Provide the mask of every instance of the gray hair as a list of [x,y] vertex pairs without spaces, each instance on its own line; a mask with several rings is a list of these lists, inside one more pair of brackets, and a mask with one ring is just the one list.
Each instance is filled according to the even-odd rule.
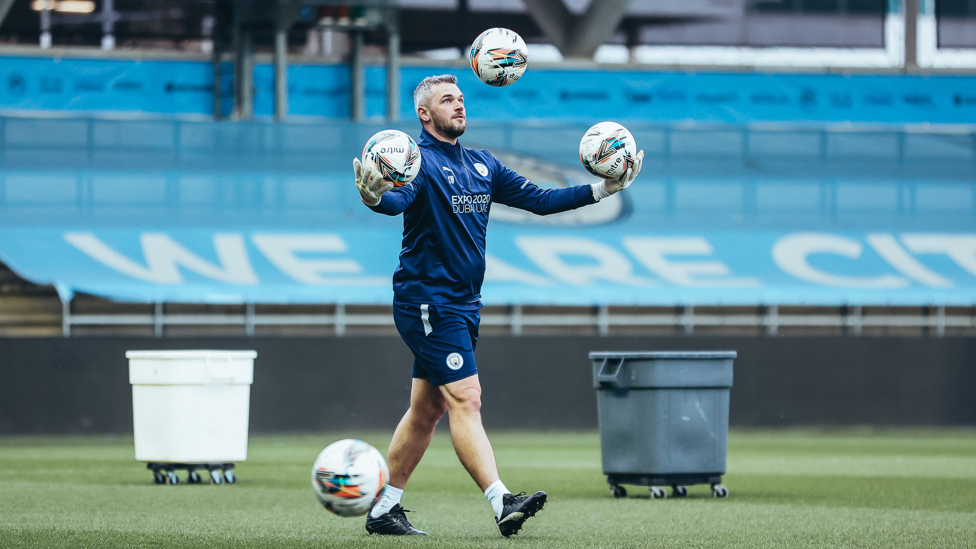
[[457,76],[450,74],[442,74],[444,75],[429,76],[423,79],[417,87],[413,95],[415,111],[421,106],[427,104],[433,95],[433,85],[444,83],[457,84]]

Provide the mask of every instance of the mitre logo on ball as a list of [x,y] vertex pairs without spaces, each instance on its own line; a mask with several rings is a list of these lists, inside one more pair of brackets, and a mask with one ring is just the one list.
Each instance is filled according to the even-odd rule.
[[378,171],[385,180],[391,183],[396,187],[401,187],[411,182],[420,171],[422,159],[419,149],[415,141],[408,135],[402,131],[389,129],[381,131],[373,135],[367,142],[363,150],[361,160],[364,168],[372,168]]

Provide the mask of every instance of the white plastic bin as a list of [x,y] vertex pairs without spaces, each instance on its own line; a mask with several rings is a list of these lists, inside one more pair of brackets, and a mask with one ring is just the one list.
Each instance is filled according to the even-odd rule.
[[186,350],[182,351],[128,351],[130,381],[133,393],[135,456],[138,461],[166,463],[226,463],[246,460],[248,431],[250,385],[253,379],[253,362],[258,354],[254,351]]

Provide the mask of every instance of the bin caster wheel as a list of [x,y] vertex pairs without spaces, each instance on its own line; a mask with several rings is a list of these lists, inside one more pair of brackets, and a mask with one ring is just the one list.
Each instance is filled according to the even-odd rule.
[[684,497],[688,495],[688,490],[686,486],[680,485],[673,485],[672,495],[675,497]]
[[612,494],[614,498],[621,498],[626,497],[627,493],[626,489],[622,486],[616,485],[611,485]]
[[723,485],[720,484],[712,486],[713,493],[713,497],[718,498],[724,498],[728,496],[728,489]]
[[235,474],[230,470],[224,470],[223,475],[225,479],[228,484],[235,484],[237,479]]
[[210,483],[212,484],[219,485],[223,483],[223,478],[220,470],[210,470]]
[[656,486],[652,486],[650,489],[650,494],[652,499],[663,499],[667,497],[667,493],[665,489],[661,487]]
[[179,483],[179,479],[174,471],[166,471],[166,484],[171,485],[176,485]]
[[153,474],[155,484],[167,484],[167,475],[163,474],[163,473],[158,471],[154,471]]
[[201,475],[195,471],[190,471],[188,478],[188,484],[200,484],[202,481]]

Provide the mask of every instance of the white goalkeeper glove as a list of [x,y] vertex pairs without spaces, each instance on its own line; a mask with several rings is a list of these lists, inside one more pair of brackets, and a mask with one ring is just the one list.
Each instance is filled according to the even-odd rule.
[[639,174],[641,169],[645,151],[641,150],[637,154],[629,167],[619,178],[611,179],[605,179],[597,183],[591,184],[593,196],[597,202],[619,191],[627,188]]
[[386,192],[393,188],[393,184],[385,180],[379,172],[370,167],[364,169],[360,160],[355,157],[353,164],[356,181],[356,186],[364,203],[370,206],[377,206],[380,202],[382,195]]

